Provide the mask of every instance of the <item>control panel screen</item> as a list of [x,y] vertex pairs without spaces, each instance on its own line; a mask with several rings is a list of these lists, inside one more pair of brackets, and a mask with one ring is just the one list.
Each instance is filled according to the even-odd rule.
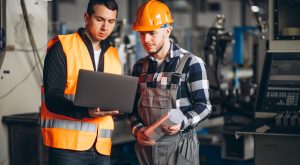
[[285,84],[287,83],[292,85],[293,84],[299,84],[300,82],[300,61],[284,60],[276,60],[272,61],[270,74],[269,83],[270,84],[282,83]]
[[300,38],[300,24],[298,15],[299,11],[300,4],[300,0],[275,0],[274,3],[274,31],[274,39],[277,40],[299,40]]
[[262,112],[274,112],[276,113],[286,111],[291,111],[291,112],[300,110],[300,55],[290,54],[285,54],[281,53],[268,55],[272,56],[265,59],[270,61],[265,64],[265,68],[264,75],[262,75],[267,77],[262,78],[261,84],[260,95],[258,95],[258,103],[260,103],[256,110]]

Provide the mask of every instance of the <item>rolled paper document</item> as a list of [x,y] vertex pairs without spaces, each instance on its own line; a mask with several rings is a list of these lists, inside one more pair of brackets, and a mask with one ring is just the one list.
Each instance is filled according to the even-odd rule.
[[177,109],[171,109],[167,114],[163,116],[158,120],[147,128],[144,132],[146,136],[147,136],[153,140],[155,140],[155,141],[162,137],[165,133],[162,132],[161,127],[162,125],[169,126],[176,125],[182,122],[184,117],[185,117],[181,110]]

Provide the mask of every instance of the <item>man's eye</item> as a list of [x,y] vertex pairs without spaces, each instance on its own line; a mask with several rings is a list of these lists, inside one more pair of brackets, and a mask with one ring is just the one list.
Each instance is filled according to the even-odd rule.
[[152,36],[156,34],[155,32],[150,32],[150,36],[151,34]]

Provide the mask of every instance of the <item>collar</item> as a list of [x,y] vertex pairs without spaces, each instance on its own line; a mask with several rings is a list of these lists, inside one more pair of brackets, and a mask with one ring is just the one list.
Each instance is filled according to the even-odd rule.
[[[88,43],[88,45],[92,45],[91,41],[90,40],[86,34],[85,33],[85,28],[79,28],[77,32],[81,37],[85,43]],[[101,41],[100,40],[100,44],[101,50],[107,50],[109,46],[110,47],[111,46],[110,42],[106,39]]]
[[[166,57],[165,56],[165,61],[168,62],[172,59],[177,57],[180,56],[180,48],[177,44],[172,42],[173,41],[170,41],[171,43],[170,49]],[[149,54],[149,59],[153,61],[155,61],[154,57],[152,57],[154,56]]]

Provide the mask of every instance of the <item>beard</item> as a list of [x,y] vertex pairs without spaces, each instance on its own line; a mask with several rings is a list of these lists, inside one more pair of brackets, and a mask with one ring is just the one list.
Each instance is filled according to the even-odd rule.
[[157,49],[153,51],[149,50],[151,51],[147,51],[148,53],[148,54],[152,55],[156,54],[161,51],[164,45],[164,40],[162,40],[162,42],[161,46]]

